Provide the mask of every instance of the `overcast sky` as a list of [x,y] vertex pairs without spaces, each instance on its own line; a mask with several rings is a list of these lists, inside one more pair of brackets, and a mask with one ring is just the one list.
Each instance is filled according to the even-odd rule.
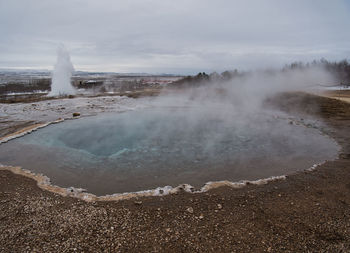
[[56,59],[56,49],[59,43],[64,43],[71,55],[72,62],[77,70],[127,72],[170,73],[180,73],[185,74],[203,71],[209,72],[230,69],[251,69],[282,66],[293,61],[309,61],[323,57],[331,60],[350,59],[350,0],[214,0],[57,0],[0,0],[0,68],[42,68],[51,69]]

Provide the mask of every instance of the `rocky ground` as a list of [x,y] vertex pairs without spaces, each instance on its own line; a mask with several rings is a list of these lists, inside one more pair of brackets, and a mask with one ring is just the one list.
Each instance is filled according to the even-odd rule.
[[[0,252],[7,252],[234,252],[350,252],[350,104],[337,100],[302,94],[288,94],[271,101],[270,106],[277,105],[290,113],[301,112],[325,119],[333,131],[328,132],[343,147],[339,160],[327,162],[313,171],[303,172],[288,176],[286,180],[272,182],[266,185],[249,185],[240,189],[225,187],[217,188],[205,193],[192,194],[183,192],[162,197],[152,197],[133,199],[116,202],[95,202],[89,203],[75,198],[65,197],[40,189],[34,180],[6,171],[0,171]],[[23,124],[29,124],[27,119],[17,119]],[[14,131],[15,127],[8,127],[6,132]]]
[[0,136],[3,136],[3,130],[8,126],[12,128],[23,123],[27,123],[32,124],[34,121],[38,123],[44,123],[57,120],[58,118],[68,119],[73,117],[73,113],[78,113],[83,116],[95,115],[102,112],[118,112],[136,109],[147,105],[146,99],[135,99],[124,96],[100,96],[98,97],[80,97],[60,99],[53,99],[27,103],[17,103],[13,104],[5,103],[0,103]]

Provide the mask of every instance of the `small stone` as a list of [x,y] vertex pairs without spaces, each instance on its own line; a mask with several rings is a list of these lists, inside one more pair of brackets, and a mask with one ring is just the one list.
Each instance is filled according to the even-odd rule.
[[137,205],[141,205],[142,203],[142,201],[134,201],[134,204]]
[[220,209],[222,209],[222,205],[221,204],[217,204],[217,208]]
[[185,210],[188,212],[192,214],[194,210],[193,209],[192,207],[189,207]]
[[204,217],[204,215],[202,214],[200,214],[199,219],[203,219]]

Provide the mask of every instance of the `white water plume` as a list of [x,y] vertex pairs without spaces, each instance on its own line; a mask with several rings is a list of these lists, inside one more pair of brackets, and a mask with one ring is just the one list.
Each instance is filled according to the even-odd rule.
[[73,86],[71,84],[71,77],[74,70],[73,64],[72,63],[70,59],[70,56],[67,50],[64,46],[65,45],[59,45],[57,52],[57,59],[53,72],[52,77],[51,92],[47,95],[52,96],[61,96],[75,94],[75,90]]

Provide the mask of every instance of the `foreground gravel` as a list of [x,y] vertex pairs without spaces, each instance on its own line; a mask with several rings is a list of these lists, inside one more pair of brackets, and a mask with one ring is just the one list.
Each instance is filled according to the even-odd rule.
[[100,202],[88,203],[81,200],[57,195],[38,188],[34,180],[5,171],[0,171],[0,252],[7,252],[350,252],[350,105],[339,101],[305,95],[284,96],[279,102],[281,107],[291,112],[300,108],[317,116],[325,118],[333,130],[328,133],[344,147],[339,160],[328,162],[311,172],[302,172],[289,176],[285,180],[273,182],[263,186],[252,185],[239,189],[223,187],[199,194],[180,193],[163,197],[152,197],[126,200],[117,202]]

